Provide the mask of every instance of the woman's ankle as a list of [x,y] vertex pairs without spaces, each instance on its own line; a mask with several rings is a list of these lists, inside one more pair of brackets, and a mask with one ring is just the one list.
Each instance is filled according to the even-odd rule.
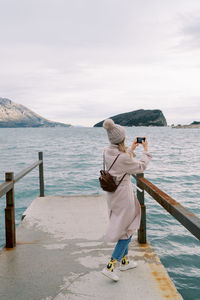
[[113,272],[114,269],[117,262],[117,260],[111,257],[110,261],[108,262],[110,263],[108,263],[106,268],[110,271]]

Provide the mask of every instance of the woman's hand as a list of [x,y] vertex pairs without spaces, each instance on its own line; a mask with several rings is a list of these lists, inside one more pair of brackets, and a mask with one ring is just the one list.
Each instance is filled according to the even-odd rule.
[[145,138],[145,142],[143,139],[142,144],[142,145],[144,149],[144,151],[147,151],[148,153],[148,141],[146,137]]
[[133,143],[131,147],[131,150],[134,151],[139,144],[137,142],[137,138],[135,138],[135,141],[134,139]]

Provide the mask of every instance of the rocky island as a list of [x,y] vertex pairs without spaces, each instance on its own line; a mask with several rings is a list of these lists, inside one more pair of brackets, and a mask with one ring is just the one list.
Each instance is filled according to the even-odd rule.
[[14,102],[9,99],[5,98],[0,98],[0,128],[11,127],[68,127],[71,125],[67,124],[61,123],[48,120],[35,113],[29,109],[22,105]]
[[[116,123],[123,126],[130,126],[128,127],[137,126],[167,126],[167,122],[166,119],[161,110],[149,110],[139,109],[141,110],[137,110],[125,113],[120,114],[110,117]],[[94,127],[102,127],[104,120],[94,125]]]

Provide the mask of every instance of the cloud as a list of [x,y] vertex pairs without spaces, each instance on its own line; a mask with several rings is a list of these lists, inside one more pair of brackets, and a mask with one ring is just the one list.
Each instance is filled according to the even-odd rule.
[[198,51],[200,47],[200,22],[199,18],[200,8],[199,5],[196,11],[184,13],[179,15],[179,37],[178,44],[177,48],[181,51]]
[[[194,106],[196,100],[200,94],[199,79],[200,56],[187,47],[181,47],[181,40],[185,41],[198,39],[198,21],[195,17],[192,24],[192,18],[197,10],[197,2],[193,0],[188,4],[187,0],[171,0],[163,3],[159,0],[146,1],[124,0],[76,0],[72,1],[66,0],[22,0],[16,1],[12,0],[0,1],[1,16],[0,23],[0,35],[1,39],[0,58],[0,96],[9,98],[28,107],[45,117],[52,120],[90,125],[102,119],[119,113],[142,108],[147,109],[164,109],[181,107],[181,102],[184,107]],[[169,120],[178,116],[168,109],[168,116]],[[186,16],[190,13],[189,21],[179,16]],[[186,110],[179,117],[185,120]]]

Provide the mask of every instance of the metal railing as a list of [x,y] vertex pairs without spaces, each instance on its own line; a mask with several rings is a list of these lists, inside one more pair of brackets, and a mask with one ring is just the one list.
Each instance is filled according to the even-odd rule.
[[39,175],[40,193],[40,197],[44,197],[44,185],[43,164],[43,152],[39,152],[38,155],[39,160],[33,163],[33,164],[14,176],[14,172],[6,172],[5,175],[5,181],[4,183],[0,185],[0,198],[5,195],[6,195],[5,221],[5,226],[6,244],[6,248],[14,248],[16,245],[15,219],[15,206],[14,187],[15,183],[21,179],[26,175],[29,173],[38,166],[39,166]]
[[166,210],[177,220],[188,230],[198,239],[200,240],[200,219],[194,214],[184,207],[178,202],[168,195],[161,190],[145,178],[143,173],[132,176],[136,179],[137,186],[143,190],[143,192],[137,191],[137,197],[140,203],[141,207],[141,222],[140,227],[138,231],[138,242],[142,244],[146,243],[146,208],[144,200],[144,191],[145,191],[153,198]]

